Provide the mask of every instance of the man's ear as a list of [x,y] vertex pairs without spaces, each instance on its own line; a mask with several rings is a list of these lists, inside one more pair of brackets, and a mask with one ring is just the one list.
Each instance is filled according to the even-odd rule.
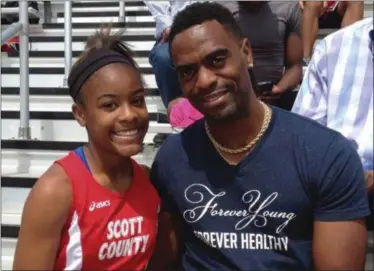
[[241,48],[241,52],[245,62],[247,63],[248,68],[253,68],[253,58],[252,53],[251,46],[247,38],[244,38],[242,42]]
[[85,127],[86,123],[86,121],[84,113],[83,106],[76,103],[75,102],[72,106],[72,112],[75,118],[79,124],[80,126]]

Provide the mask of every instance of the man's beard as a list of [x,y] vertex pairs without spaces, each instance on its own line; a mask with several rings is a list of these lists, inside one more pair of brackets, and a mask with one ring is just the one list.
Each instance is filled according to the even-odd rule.
[[241,98],[244,100],[242,100],[238,103],[234,103],[223,110],[223,111],[216,115],[208,114],[205,115],[205,119],[209,122],[211,122],[219,124],[227,124],[234,121],[248,117],[249,113],[249,95],[245,96],[247,97]]

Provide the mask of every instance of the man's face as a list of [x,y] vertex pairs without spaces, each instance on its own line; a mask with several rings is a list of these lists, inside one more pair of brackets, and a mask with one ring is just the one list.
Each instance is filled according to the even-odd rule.
[[218,121],[225,121],[239,116],[247,111],[249,104],[249,92],[251,84],[248,72],[248,67],[252,59],[249,44],[246,39],[241,40],[216,21],[208,21],[190,28],[176,35],[171,45],[171,54],[179,79],[182,88],[186,96],[194,107],[195,106],[207,119],[212,119]]

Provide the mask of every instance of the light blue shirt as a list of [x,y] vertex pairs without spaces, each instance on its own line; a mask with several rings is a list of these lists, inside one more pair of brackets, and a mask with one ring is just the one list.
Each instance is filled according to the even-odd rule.
[[172,25],[174,18],[178,12],[182,10],[187,6],[194,2],[199,2],[197,1],[144,1],[144,2],[148,8],[156,22],[156,38],[159,38],[164,30]]
[[374,59],[373,36],[373,17],[360,21],[329,35],[318,44],[308,67],[292,111],[299,114],[315,120],[323,125],[339,132],[356,144],[358,152],[366,169],[373,169],[373,63]]

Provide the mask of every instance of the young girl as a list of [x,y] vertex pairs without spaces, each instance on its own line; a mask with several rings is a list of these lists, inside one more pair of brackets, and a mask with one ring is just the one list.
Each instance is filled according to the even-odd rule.
[[14,262],[14,270],[141,270],[146,268],[155,248],[160,200],[156,191],[151,184],[145,169],[130,158],[141,151],[142,143],[148,128],[148,114],[145,102],[145,88],[139,71],[127,47],[118,40],[119,35],[110,36],[110,31],[101,30],[88,40],[85,51],[73,67],[68,81],[70,94],[74,101],[72,111],[79,124],[88,131],[88,144],[70,152],[68,155],[57,161],[41,176],[32,189],[25,204]]

